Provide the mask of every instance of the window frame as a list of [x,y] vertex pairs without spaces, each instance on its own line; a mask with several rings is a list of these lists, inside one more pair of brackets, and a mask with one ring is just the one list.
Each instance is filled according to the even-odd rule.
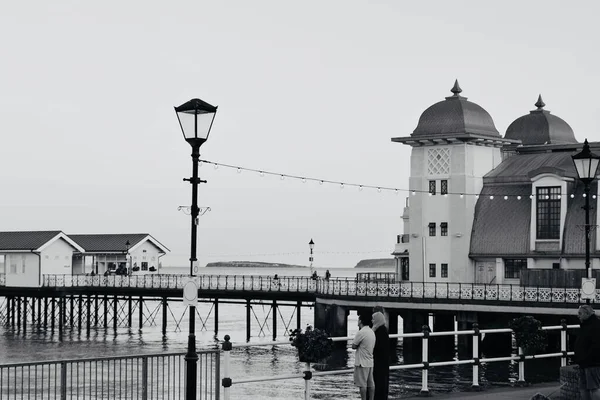
[[561,227],[561,186],[545,186],[536,188],[536,239],[543,240],[556,240],[560,239]]
[[436,195],[436,180],[429,180],[429,194],[432,195]]
[[434,263],[429,263],[429,277],[431,278],[435,278],[436,276],[436,264]]
[[448,236],[448,223],[446,222],[441,222],[440,225],[440,236]]
[[435,237],[436,235],[437,227],[435,222],[430,222],[428,225],[429,232],[429,236],[431,237]]
[[504,279],[520,279],[521,275],[521,270],[526,269],[527,267],[527,259],[504,259]]
[[448,193],[448,180],[441,180],[440,183],[440,194],[443,195],[447,195]]
[[144,261],[141,262],[141,266],[140,270],[143,271],[148,271],[148,262]]
[[403,257],[400,262],[401,264],[401,277],[403,281],[408,281],[410,273],[409,272],[409,258],[407,257]]
[[441,264],[441,268],[440,277],[443,278],[448,278],[448,265],[447,263],[443,263]]

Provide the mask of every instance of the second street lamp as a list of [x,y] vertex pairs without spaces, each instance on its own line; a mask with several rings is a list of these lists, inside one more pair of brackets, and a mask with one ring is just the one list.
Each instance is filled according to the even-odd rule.
[[[201,100],[196,98],[174,108],[184,137],[192,148],[192,177],[184,180],[189,181],[192,186],[191,225],[190,277],[193,277],[195,273],[194,269],[197,259],[196,255],[197,223],[199,211],[198,204],[198,184],[206,182],[199,179],[198,175],[199,151],[200,147],[208,138],[217,110],[217,106],[213,106]],[[186,366],[186,400],[196,400],[197,366],[198,356],[196,351],[195,328],[195,306],[189,306],[189,331],[187,352],[185,356]]]
[[[592,280],[592,268],[590,262],[590,223],[589,219],[590,209],[590,185],[592,181],[596,179],[597,171],[600,160],[600,156],[597,155],[591,152],[587,139],[585,139],[584,145],[582,151],[572,156],[573,161],[580,181],[584,184],[584,188],[585,206],[583,207],[585,211],[585,267],[587,271],[587,278]],[[589,303],[591,299],[587,298],[587,303]]]

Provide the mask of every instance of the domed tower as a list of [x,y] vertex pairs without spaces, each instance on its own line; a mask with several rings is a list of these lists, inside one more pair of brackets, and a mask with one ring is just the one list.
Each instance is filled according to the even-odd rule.
[[506,132],[505,139],[520,140],[523,145],[565,144],[569,144],[578,143],[572,129],[567,122],[560,118],[551,114],[550,111],[544,109],[545,105],[542,98],[540,94],[535,105],[537,109],[532,111],[527,115],[521,116],[509,125]]
[[500,147],[520,142],[505,138],[499,134],[489,113],[477,104],[460,95],[462,91],[457,80],[451,90],[452,95],[426,109],[420,117],[417,127],[409,137],[392,138],[392,141],[412,146],[409,185],[410,192],[407,209],[404,214],[404,230],[409,242],[406,246],[409,252],[409,272],[402,275],[412,281],[439,282],[473,282],[473,268],[469,260],[470,237],[477,194],[481,191],[484,175],[496,167],[501,161]]

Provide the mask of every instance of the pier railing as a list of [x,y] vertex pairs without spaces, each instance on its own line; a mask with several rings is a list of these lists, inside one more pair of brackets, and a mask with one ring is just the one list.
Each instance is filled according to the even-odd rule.
[[[70,360],[0,364],[0,399],[6,400],[29,399],[67,400],[125,399],[147,400],[154,399],[185,399],[185,353],[163,353],[165,354],[94,358]],[[198,362],[197,389],[198,399],[207,400],[219,400],[220,374],[220,363],[219,350],[198,351]]]
[[[488,334],[509,333],[514,336],[514,331],[508,328],[494,329],[479,329],[477,323],[473,324],[473,330],[431,332],[428,326],[423,326],[423,331],[415,333],[393,334],[389,335],[390,338],[422,338],[422,359],[421,363],[397,365],[390,366],[390,371],[409,369],[421,369],[421,384],[420,395],[429,396],[429,369],[437,367],[457,365],[472,365],[472,390],[479,390],[480,365],[498,362],[518,362],[518,378],[516,385],[525,385],[525,361],[534,359],[561,358],[561,366],[566,366],[568,357],[575,353],[567,350],[567,329],[578,329],[580,325],[567,325],[565,320],[562,320],[562,324],[557,326],[547,326],[540,329],[547,331],[560,331],[561,352],[525,355],[522,348],[517,348],[517,354],[512,353],[504,357],[480,358],[480,343],[483,335]],[[223,400],[230,400],[234,386],[247,383],[293,379],[304,379],[304,399],[309,400],[311,396],[312,379],[333,375],[352,374],[355,370],[351,368],[326,371],[316,371],[312,369],[310,363],[305,363],[302,375],[297,373],[258,377],[247,377],[239,379],[230,377],[230,354],[233,349],[260,346],[266,346],[291,345],[289,341],[278,341],[262,343],[231,343],[230,338],[227,334],[222,344],[223,356]],[[472,358],[459,360],[455,359],[446,361],[430,362],[428,342],[431,337],[437,337],[452,336],[456,338],[461,335],[467,335],[472,336]],[[354,337],[332,337],[332,341],[352,341]]]
[[[198,275],[192,278],[200,289],[209,290],[258,291],[294,292],[315,292],[318,281],[309,277],[284,277],[241,275]],[[146,275],[133,275],[129,276],[115,275],[106,276],[100,275],[43,275],[43,287],[116,287],[174,289],[183,289],[186,282],[191,278],[187,275],[162,275],[158,274]]]
[[[315,279],[308,277],[285,276],[276,278],[271,276],[233,275],[198,275],[193,278],[200,289],[207,290],[278,292],[313,293],[328,296],[355,297],[374,297],[400,300],[405,299],[409,300],[424,299],[494,301],[518,302],[564,303],[576,304],[581,302],[581,288],[531,287],[509,284],[445,283],[439,282],[368,282],[350,278]],[[162,275],[158,274],[125,276],[113,275],[109,276],[95,275],[43,275],[43,287],[115,287],[136,288],[181,289],[191,277],[184,275]],[[597,288],[594,303],[600,303],[600,289]]]

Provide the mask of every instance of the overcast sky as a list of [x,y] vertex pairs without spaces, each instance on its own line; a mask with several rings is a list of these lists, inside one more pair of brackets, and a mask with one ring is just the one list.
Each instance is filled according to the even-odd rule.
[[[550,111],[569,122],[578,139],[600,140],[599,86],[599,3],[592,1],[565,2],[399,1],[169,1],[5,1],[0,7],[0,135],[0,230],[61,230],[68,233],[150,233],[171,250],[162,265],[186,265],[189,257],[190,218],[176,208],[191,203],[191,186],[181,178],[191,176],[191,149],[183,139],[173,108],[196,96],[219,107],[210,137],[200,150],[202,159],[262,170],[369,185],[408,188],[410,147],[389,141],[391,137],[410,135],[424,109],[447,96],[457,77],[466,97],[488,110],[502,135],[513,120],[531,111],[540,92]],[[315,240],[315,266],[352,267],[361,259],[391,257],[396,235],[403,232],[401,216],[406,196],[272,177],[203,165],[199,174],[209,182],[199,188],[199,205],[212,207],[200,220],[198,250],[200,264],[223,260],[244,260],[308,264],[308,241]]]

